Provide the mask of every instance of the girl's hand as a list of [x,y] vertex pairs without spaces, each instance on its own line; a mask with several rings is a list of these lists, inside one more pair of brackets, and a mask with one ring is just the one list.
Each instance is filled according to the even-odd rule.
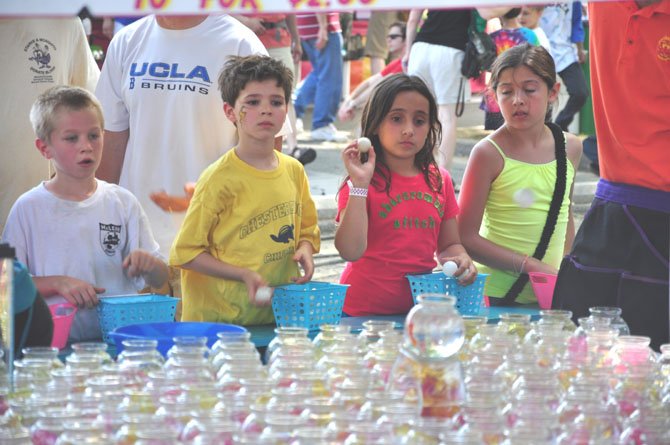
[[456,256],[438,258],[441,265],[448,261],[453,261],[459,266],[453,276],[457,278],[458,283],[464,286],[472,284],[475,280],[478,274],[477,269],[472,260],[467,254],[463,253]]
[[312,279],[314,271],[314,264],[311,244],[307,243],[303,243],[296,251],[292,259],[298,263],[304,272],[302,276],[294,277],[290,279],[297,284],[304,284]]
[[367,152],[368,158],[364,164],[361,160],[361,154],[358,149],[358,142],[354,141],[345,148],[342,153],[342,158],[350,179],[355,187],[368,188],[374,173],[376,157],[374,146]]
[[533,257],[529,256],[524,265],[523,270],[524,273],[534,272],[538,272],[556,275],[558,274],[558,270],[555,268]]
[[266,281],[262,277],[260,274],[251,270],[246,270],[242,276],[242,280],[247,287],[249,302],[254,306],[260,307],[267,306],[271,305],[271,300],[259,301],[255,298],[259,288],[268,286]]

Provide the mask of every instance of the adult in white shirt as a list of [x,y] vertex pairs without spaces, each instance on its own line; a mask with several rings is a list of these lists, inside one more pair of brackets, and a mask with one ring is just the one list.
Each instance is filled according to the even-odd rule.
[[49,162],[34,147],[35,136],[29,119],[29,111],[34,101],[41,93],[54,86],[63,84],[82,87],[92,92],[97,84],[100,71],[91,53],[81,20],[76,17],[66,18],[0,18],[0,80],[0,95],[2,99],[0,107],[0,187],[0,232],[2,231],[10,209],[19,196],[50,176],[51,170]]
[[97,173],[98,178],[119,184],[135,194],[147,214],[154,234],[163,254],[168,252],[185,214],[166,212],[150,199],[150,194],[163,190],[169,195],[183,195],[184,184],[196,181],[203,170],[237,143],[236,129],[224,115],[222,99],[217,88],[217,78],[225,61],[233,55],[268,54],[253,32],[230,16],[158,16],[150,15],[122,29],[111,41],[96,92],[103,107],[105,118],[105,140],[102,162]]

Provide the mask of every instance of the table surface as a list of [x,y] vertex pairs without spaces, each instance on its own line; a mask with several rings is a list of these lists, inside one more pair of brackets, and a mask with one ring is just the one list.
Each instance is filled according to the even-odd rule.
[[[497,323],[500,319],[500,315],[504,313],[523,314],[527,314],[531,316],[531,320],[535,320],[539,318],[539,307],[526,306],[524,307],[494,307],[482,308],[479,315],[487,317],[488,323]],[[342,317],[340,321],[340,325],[346,325],[351,327],[351,331],[355,333],[361,331],[363,327],[363,323],[368,320],[386,320],[396,322],[396,329],[401,329],[404,327],[405,315],[370,315],[372,316],[348,317]],[[276,324],[267,324],[265,325],[246,326],[246,328],[251,334],[251,341],[258,347],[266,347],[275,336]],[[59,356],[63,360],[71,353],[71,349],[68,345],[65,349],[61,350]],[[116,356],[116,347],[112,344],[108,344],[108,353],[114,357]],[[319,330],[313,330],[308,333],[309,337],[313,338],[318,334]]]
[[[488,307],[481,310],[479,315],[487,317],[488,323],[497,323],[500,319],[500,315],[504,313],[523,314],[530,315],[532,320],[539,319],[539,307]],[[343,317],[340,321],[341,325],[351,326],[352,332],[358,332],[362,330],[362,324],[368,320],[381,320],[396,321],[396,329],[402,329],[404,325],[405,315],[370,315],[372,316],[348,317]],[[268,345],[275,336],[276,325],[272,324],[264,325],[246,326],[247,330],[251,333],[251,339],[257,347],[263,347]],[[319,330],[309,331],[309,337],[313,338],[318,334]]]

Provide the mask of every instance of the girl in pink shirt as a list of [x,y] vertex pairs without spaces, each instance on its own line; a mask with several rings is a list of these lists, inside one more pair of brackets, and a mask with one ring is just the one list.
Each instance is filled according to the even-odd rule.
[[353,316],[406,313],[414,304],[406,274],[430,273],[436,266],[450,260],[459,264],[456,273],[463,285],[472,284],[478,273],[460,241],[456,219],[458,209],[450,176],[446,170],[439,168],[432,154],[441,137],[441,126],[437,117],[437,106],[429,89],[419,77],[397,74],[385,78],[375,89],[362,114],[362,135],[370,139],[372,147],[368,153],[362,153],[356,141],[351,144],[341,154],[349,176],[339,191],[337,221],[339,225],[335,237],[335,246],[347,263],[339,282],[349,284],[343,312]]

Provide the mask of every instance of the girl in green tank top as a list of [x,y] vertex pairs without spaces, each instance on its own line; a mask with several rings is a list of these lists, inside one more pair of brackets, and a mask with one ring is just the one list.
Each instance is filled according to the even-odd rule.
[[[581,141],[574,135],[563,133],[567,155],[566,187],[553,233],[549,238],[546,253],[540,258],[532,257],[542,235],[557,181],[556,141],[545,121],[551,114],[550,104],[556,100],[560,86],[557,82],[553,59],[544,48],[525,44],[510,49],[501,54],[493,65],[490,85],[505,121],[504,125],[474,146],[467,165],[459,198],[459,229],[463,244],[475,260],[480,271],[490,274],[484,293],[491,298],[491,304],[499,304],[519,275],[534,272],[556,274],[564,253],[569,251],[574,235],[574,224],[571,208],[571,201],[574,175],[582,153]],[[523,304],[537,303],[530,284],[526,284],[518,294],[505,301]]]

